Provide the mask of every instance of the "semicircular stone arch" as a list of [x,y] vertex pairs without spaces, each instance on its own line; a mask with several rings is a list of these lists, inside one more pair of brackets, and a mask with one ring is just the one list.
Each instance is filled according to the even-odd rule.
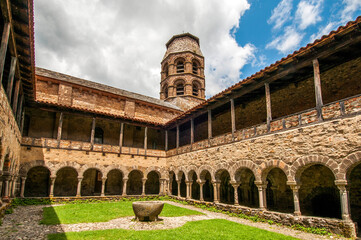
[[340,170],[336,179],[345,180],[347,179],[347,174],[348,174],[353,170],[355,166],[361,163],[361,151],[359,151],[348,155],[347,157],[343,159],[340,165]]
[[56,176],[56,172],[55,170],[56,168],[53,163],[49,162],[45,162],[42,160],[35,160],[37,161],[26,162],[28,163],[21,164],[19,172],[20,175],[26,177],[28,172],[31,168],[41,166],[47,168],[50,172],[50,176]]
[[261,180],[264,181],[266,180],[268,174],[272,169],[277,168],[278,168],[284,172],[288,179],[289,169],[290,167],[284,162],[280,160],[270,160],[272,161],[263,162],[259,167],[261,174]]
[[104,170],[103,175],[104,173],[104,177],[107,177],[109,172],[113,170],[119,170],[123,175],[124,176],[128,176],[129,172],[128,171],[125,167],[117,165],[111,165],[107,166]]
[[230,169],[230,176],[232,181],[235,181],[235,176],[238,170],[242,168],[244,168],[248,169],[252,171],[257,181],[261,179],[261,171],[259,167],[256,164],[249,160],[240,160],[242,161],[237,161]]
[[206,171],[210,173],[212,181],[215,181],[214,173],[215,173],[214,169],[211,166],[207,165],[202,165],[198,170],[198,175],[200,179],[204,180],[204,176],[206,173]]
[[62,162],[58,164],[55,164],[54,167],[55,167],[54,169],[55,175],[57,174],[59,170],[65,167],[70,167],[74,169],[75,169],[75,170],[78,174],[78,176],[80,176],[79,174],[81,167],[82,166],[74,161],[68,161],[66,162]]
[[145,172],[144,175],[144,177],[147,177],[149,173],[153,171],[157,173],[159,177],[159,179],[165,178],[166,175],[165,174],[163,170],[163,169],[160,168],[155,166],[151,166],[153,167],[148,167]]
[[182,176],[183,173],[185,177],[185,181],[188,181],[187,171],[185,167],[179,167],[176,172],[177,180],[177,181],[181,180]]
[[199,176],[198,174],[197,167],[195,165],[191,165],[187,167],[187,172],[186,174],[188,175],[188,179],[191,179],[191,173],[193,173],[193,171],[196,175],[198,180]]
[[232,168],[229,164],[225,163],[220,164],[216,165],[214,172],[214,174],[215,180],[219,180],[220,175],[223,171],[227,171],[230,174]]
[[79,176],[78,174],[79,177],[83,177],[84,173],[88,170],[91,169],[95,169],[99,171],[102,175],[102,177],[106,176],[104,174],[105,170],[104,167],[101,166],[97,164],[90,164],[92,165],[85,164],[87,165],[83,165],[80,169],[79,174],[78,172]]
[[313,165],[319,164],[324,166],[330,169],[333,174],[335,178],[335,180],[339,180],[337,178],[339,171],[339,167],[337,163],[333,160],[325,156],[313,155],[309,156],[307,156],[299,158],[293,163],[287,175],[288,179],[288,181],[294,181],[299,182],[302,174],[304,170]]

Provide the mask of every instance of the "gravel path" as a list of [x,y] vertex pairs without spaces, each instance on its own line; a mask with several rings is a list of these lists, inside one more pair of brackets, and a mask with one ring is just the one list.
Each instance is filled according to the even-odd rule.
[[46,239],[47,234],[51,233],[74,232],[92,230],[111,229],[120,228],[124,229],[141,230],[167,229],[179,227],[189,221],[193,221],[211,219],[224,219],[243,224],[291,236],[302,239],[310,239],[314,240],[319,239],[336,239],[336,237],[321,236],[294,230],[288,228],[275,225],[270,225],[266,223],[255,223],[248,220],[228,216],[228,215],[220,213],[216,213],[200,209],[193,206],[176,203],[167,201],[166,203],[201,212],[206,215],[199,215],[176,217],[162,217],[160,222],[144,222],[132,221],[135,217],[124,217],[111,220],[107,222],[70,224],[50,225],[40,225],[39,222],[42,217],[42,208],[47,206],[20,206],[15,209],[13,214],[6,215],[0,228],[0,239],[7,240],[22,240],[29,239],[33,240],[42,239]]

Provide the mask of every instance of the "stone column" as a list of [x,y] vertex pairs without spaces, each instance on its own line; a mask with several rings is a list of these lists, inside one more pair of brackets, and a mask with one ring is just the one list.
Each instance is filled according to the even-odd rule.
[[164,192],[165,180],[167,179],[160,179],[160,190],[159,194],[161,195],[165,195],[164,194],[165,190]]
[[205,182],[201,181],[202,180],[197,180],[198,183],[200,187],[200,201],[204,201],[203,192],[203,186]]
[[56,178],[56,176],[51,176],[50,179],[50,192],[49,196],[50,198],[54,197],[54,185]]
[[181,197],[180,189],[181,181],[182,180],[177,180],[178,188],[178,197]]
[[341,207],[342,219],[346,221],[351,221],[349,207],[348,197],[348,193],[346,188],[347,182],[346,180],[337,180],[336,179],[335,184],[338,188],[340,191],[340,197]]
[[123,189],[122,196],[126,196],[127,195],[126,191],[127,187],[127,184],[128,178],[123,178]]
[[142,181],[142,196],[145,196],[145,186],[147,179],[148,178],[143,178]]
[[189,184],[189,199],[192,199],[192,189],[193,181],[190,181]]
[[172,190],[173,176],[171,175],[170,177],[169,175],[168,188],[169,195],[172,195]]
[[169,181],[167,178],[165,181],[164,192],[165,190],[164,194],[167,195],[171,195],[169,192]]
[[287,186],[288,184],[292,190],[293,194],[294,208],[294,215],[296,216],[300,216],[301,214],[299,200],[299,192],[300,184],[297,184],[297,182],[287,182]]
[[102,197],[105,196],[105,185],[107,178],[108,177],[102,177],[102,181],[101,194]]
[[214,203],[219,203],[219,188],[220,182],[218,181],[212,181],[213,186],[214,190]]
[[[23,198],[24,198],[25,185],[26,181],[26,177],[21,177],[21,182],[20,197]],[[1,187],[0,189],[1,191]]]
[[234,205],[238,206],[239,205],[238,194],[238,188],[240,184],[240,182],[232,181],[230,182],[234,189]]
[[263,191],[265,190],[264,188],[264,184],[261,182],[256,183],[255,181],[255,183],[258,189],[259,197],[259,208],[263,210],[265,210],[264,199],[264,195]]
[[18,176],[14,176],[12,190],[12,195],[11,193],[12,197],[15,197],[15,195],[17,180],[20,178]]
[[78,177],[77,191],[76,196],[77,197],[81,197],[81,185],[83,178],[84,177]]
[[190,199],[190,181],[186,181],[186,199]]

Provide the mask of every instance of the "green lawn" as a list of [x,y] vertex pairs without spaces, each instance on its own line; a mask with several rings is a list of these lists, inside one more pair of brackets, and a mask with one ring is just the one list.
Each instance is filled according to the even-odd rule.
[[[43,218],[41,221],[42,224],[50,225],[61,224],[88,223],[91,222],[105,222],[116,218],[128,216],[134,216],[132,206],[132,202],[128,201],[122,202],[113,202],[93,203],[71,204],[59,206],[43,208]],[[168,204],[165,204],[162,212],[159,216],[169,217],[173,217],[189,215],[203,215],[200,212],[179,207]]]
[[169,240],[172,239],[191,240],[195,239],[200,240],[210,240],[214,239],[221,240],[236,240],[245,239],[249,240],[256,239],[260,239],[265,240],[270,239],[274,240],[295,239],[295,238],[272,232],[240,224],[226,220],[220,219],[211,219],[213,220],[208,220],[189,222],[183,226],[178,228],[165,230],[153,230],[141,231],[117,229],[92,231],[76,232],[53,234],[48,235],[48,240],[89,240],[93,239],[104,240],[114,240],[119,239],[136,240],[144,239],[161,240],[165,239]]

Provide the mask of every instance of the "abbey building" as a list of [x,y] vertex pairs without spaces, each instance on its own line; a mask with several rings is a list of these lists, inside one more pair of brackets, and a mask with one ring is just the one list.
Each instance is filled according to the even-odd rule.
[[15,197],[56,197],[78,198],[91,196],[100,198],[136,195],[167,195],[193,201],[210,202],[220,207],[257,215],[285,224],[322,225],[333,232],[353,236],[361,222],[361,46],[360,17],[328,34],[210,98],[205,100],[206,79],[200,41],[196,36],[188,33],[173,36],[166,44],[166,51],[161,63],[160,86],[160,99],[154,98],[36,67],[34,63],[33,2],[26,0],[2,3],[0,29],[2,34],[0,50],[0,77],[1,81],[0,102],[0,183],[2,207]]

